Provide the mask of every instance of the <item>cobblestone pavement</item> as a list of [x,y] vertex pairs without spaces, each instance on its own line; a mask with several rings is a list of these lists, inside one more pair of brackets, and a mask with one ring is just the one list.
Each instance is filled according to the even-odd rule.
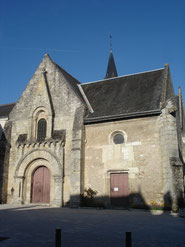
[[0,205],[0,237],[7,237],[8,239],[0,242],[1,247],[55,247],[55,228],[62,228],[62,247],[125,247],[125,232],[131,230],[132,234],[133,247],[185,247],[185,218],[177,217],[168,213],[163,213],[159,215],[154,215],[149,212],[141,210],[115,210],[81,209],[57,208],[42,206],[31,205],[25,206],[20,206]]

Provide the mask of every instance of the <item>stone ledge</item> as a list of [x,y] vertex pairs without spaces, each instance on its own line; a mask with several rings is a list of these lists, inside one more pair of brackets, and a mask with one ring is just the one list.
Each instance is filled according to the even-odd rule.
[[16,142],[17,147],[22,146],[26,146],[24,145],[31,146],[40,145],[42,144],[43,146],[47,144],[50,145],[52,143],[56,144],[57,143],[63,144],[65,143],[65,139],[66,131],[64,130],[54,130],[52,134],[51,138],[46,139],[42,141],[39,141],[35,139],[27,140],[27,134],[20,134]]

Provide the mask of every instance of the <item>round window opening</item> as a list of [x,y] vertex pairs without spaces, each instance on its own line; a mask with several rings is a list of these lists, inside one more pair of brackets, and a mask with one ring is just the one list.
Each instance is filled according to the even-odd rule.
[[124,136],[120,133],[118,133],[113,136],[113,140],[114,144],[123,144],[124,142]]

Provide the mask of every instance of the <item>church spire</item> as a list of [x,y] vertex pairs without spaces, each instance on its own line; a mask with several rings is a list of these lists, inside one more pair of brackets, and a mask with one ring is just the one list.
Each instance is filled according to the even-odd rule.
[[106,74],[105,79],[109,78],[116,77],[118,76],[114,60],[112,49],[112,36],[110,33],[110,54],[108,64],[107,70]]

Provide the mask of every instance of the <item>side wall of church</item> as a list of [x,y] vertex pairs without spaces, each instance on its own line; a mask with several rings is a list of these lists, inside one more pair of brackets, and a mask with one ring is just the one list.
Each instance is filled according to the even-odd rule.
[[168,100],[166,107],[162,110],[162,114],[160,116],[159,130],[160,130],[161,151],[162,157],[163,173],[164,189],[163,187],[164,195],[164,206],[167,208],[172,208],[173,211],[177,211],[180,206],[181,208],[184,201],[184,188],[183,167],[184,163],[181,155],[180,148],[181,140],[178,139],[183,137],[178,136],[178,112],[174,112],[174,107],[172,102]]
[[[106,199],[106,204],[110,204],[110,173],[119,172],[124,172],[128,173],[129,185],[129,191],[132,198],[131,206],[142,206],[154,203],[161,205],[163,202],[163,176],[160,143],[160,134],[158,126],[160,121],[159,116],[156,117],[142,118],[97,124],[86,126],[85,166],[85,187],[86,189],[90,188],[98,192],[96,196],[100,198]],[[125,141],[123,144],[114,144],[112,137],[116,131],[123,132]]]
[[[90,125],[86,125],[85,164],[85,197],[88,198],[87,191],[90,190],[94,195],[95,204],[109,206],[111,205],[110,176],[113,173],[128,173],[129,199],[129,206],[134,207],[166,207],[165,202],[174,197],[174,180],[173,171],[170,158],[175,156],[178,160],[178,148],[176,128],[176,121],[172,115],[165,111],[159,116],[150,117],[102,123]],[[114,144],[112,137],[118,131],[124,135],[125,142],[122,144]]]

